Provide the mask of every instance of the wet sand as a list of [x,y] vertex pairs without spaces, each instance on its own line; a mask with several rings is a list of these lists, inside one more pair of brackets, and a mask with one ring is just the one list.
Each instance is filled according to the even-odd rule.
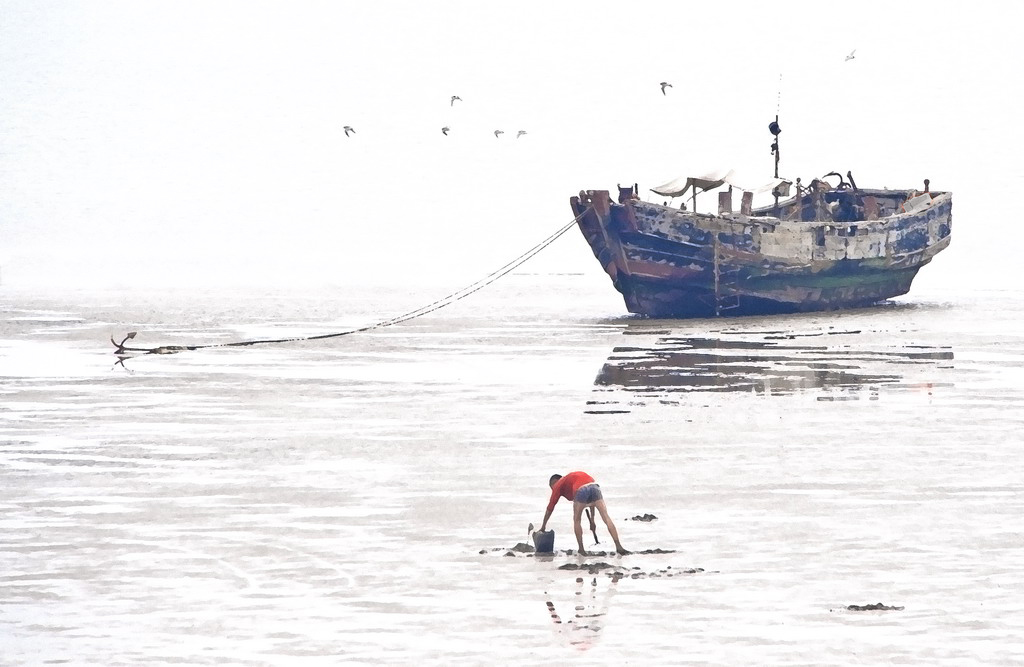
[[[385,299],[399,312],[423,302],[416,294],[304,295],[78,295],[72,299],[0,293],[0,476],[0,622],[5,664],[141,664],[425,663],[584,660],[598,664],[1019,664],[1024,662],[1024,546],[1017,527],[1024,508],[1019,466],[1024,408],[1024,304],[1015,294],[944,295],[871,310],[759,320],[645,322],[619,316],[584,287],[538,302],[539,286],[524,277],[471,304],[368,335],[308,345],[133,358],[116,366],[107,338],[133,329],[154,345],[229,340],[253,335],[326,332],[372,319]],[[598,479],[629,556],[609,554],[602,525],[598,556],[576,556],[569,506],[562,502],[552,517],[557,554],[544,558],[515,550],[528,523],[542,519],[550,473],[586,469]]]

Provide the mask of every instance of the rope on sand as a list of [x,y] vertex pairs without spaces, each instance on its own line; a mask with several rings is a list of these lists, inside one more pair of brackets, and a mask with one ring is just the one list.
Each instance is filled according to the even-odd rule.
[[570,222],[524,253],[481,279],[431,303],[406,313],[365,326],[344,331],[310,336],[269,339],[260,339],[223,343],[196,345],[168,345],[149,348],[143,347],[131,347],[124,345],[130,340],[134,339],[138,332],[129,332],[119,344],[111,337],[111,342],[115,347],[115,355],[130,356],[134,354],[166,354],[212,348],[239,347],[297,342],[327,339],[365,332],[394,325],[414,319],[443,308],[472,294],[489,285],[517,268],[551,244],[575,225],[583,214],[582,212]]

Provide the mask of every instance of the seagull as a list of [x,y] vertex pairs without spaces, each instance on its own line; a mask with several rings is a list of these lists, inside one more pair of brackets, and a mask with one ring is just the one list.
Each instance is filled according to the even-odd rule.
[[350,136],[350,133],[354,134],[355,130],[350,126],[346,125],[343,129],[347,137]]
[[447,136],[450,129],[448,126],[445,126],[441,128],[442,133],[446,136]]
[[500,138],[500,135],[504,133],[503,131],[499,129],[494,131],[494,136],[495,134],[496,138]]
[[660,84],[663,95],[667,95],[665,89],[668,87],[672,87],[672,84],[671,84],[667,82],[661,82]]
[[854,54],[856,50],[855,48],[854,50],[850,52],[850,54],[845,57],[844,62],[847,61],[854,59]]
[[454,106],[454,102],[458,100],[458,101],[462,101],[460,96],[454,95],[452,96],[451,97],[451,106]]
[[523,130],[519,130],[517,134],[517,139],[521,136],[527,134],[527,132]]

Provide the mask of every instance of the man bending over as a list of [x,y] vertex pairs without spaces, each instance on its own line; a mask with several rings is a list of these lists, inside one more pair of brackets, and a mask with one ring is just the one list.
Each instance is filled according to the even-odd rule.
[[[564,497],[573,502],[573,514],[574,530],[581,555],[586,555],[583,539],[583,531],[581,519],[585,508],[596,508],[605,523],[619,553],[624,555],[630,553],[621,545],[617,531],[609,515],[600,487],[588,473],[577,471],[563,476],[558,474],[552,475],[549,481],[549,485],[552,491],[540,530],[545,532],[547,523],[559,498]],[[590,513],[591,529],[597,528]]]

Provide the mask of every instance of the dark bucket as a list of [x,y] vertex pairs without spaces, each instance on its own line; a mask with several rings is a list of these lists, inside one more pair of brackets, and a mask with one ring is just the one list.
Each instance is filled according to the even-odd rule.
[[535,531],[532,536],[537,553],[553,553],[554,537],[555,535],[553,530],[543,531]]

